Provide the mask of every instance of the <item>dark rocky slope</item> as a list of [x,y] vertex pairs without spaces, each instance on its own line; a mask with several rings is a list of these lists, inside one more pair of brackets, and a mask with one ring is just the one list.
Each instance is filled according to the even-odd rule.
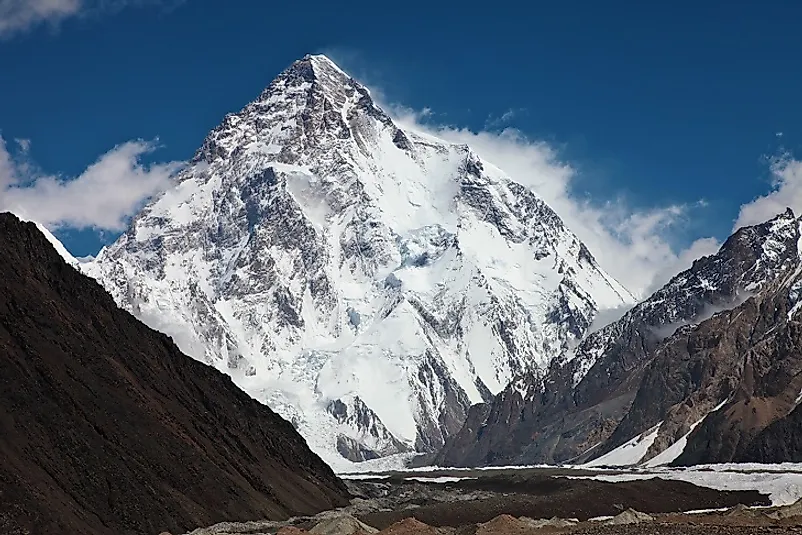
[[[717,344],[708,354],[697,357],[695,366],[674,366],[678,370],[705,370],[696,381],[697,385],[689,384],[691,392],[683,403],[692,406],[699,393],[712,388],[721,390],[718,399],[727,401],[717,410],[709,414],[688,438],[688,444],[676,464],[693,464],[753,460],[768,462],[791,461],[800,454],[795,445],[802,441],[802,427],[793,427],[799,415],[793,416],[800,401],[799,393],[802,389],[802,324],[793,309],[796,301],[789,299],[789,287],[799,286],[800,275],[798,271],[772,285],[769,291],[763,292],[735,310],[722,313],[722,320],[728,322],[717,332],[711,332],[707,339]],[[733,340],[735,344],[717,342],[726,339]]]
[[[727,240],[718,253],[701,259],[619,320],[584,339],[573,357],[554,361],[545,379],[526,379],[511,385],[487,405],[473,406],[461,431],[450,440],[434,461],[445,466],[555,462],[580,462],[608,452],[663,421],[657,440],[647,456],[653,456],[689,431],[690,426],[741,388],[758,397],[761,389],[781,376],[784,397],[797,386],[790,383],[798,364],[792,363],[802,348],[798,345],[784,348],[783,372],[767,378],[755,387],[744,374],[751,350],[761,351],[754,325],[764,326],[766,335],[788,309],[788,299],[792,277],[799,264],[799,222],[790,210],[765,223],[740,229]],[[787,402],[771,414],[781,416],[791,409]],[[762,418],[749,435],[771,422],[772,418]],[[706,459],[732,460],[735,451]],[[689,448],[693,448],[696,433],[690,437]],[[744,301],[752,295],[760,297]]]
[[779,458],[786,462],[802,463],[802,406],[796,408],[788,415],[775,421],[760,432],[736,459],[740,462],[770,463]]
[[[765,427],[794,410],[802,384],[802,326],[793,314],[789,319],[789,310],[795,304],[788,299],[789,284],[793,284],[798,274],[794,271],[734,309],[721,312],[697,326],[682,329],[663,345],[647,368],[632,406],[611,439],[609,447],[619,444],[660,423],[658,437],[642,460],[648,460],[689,432],[696,422],[701,422],[688,437],[687,446],[676,464],[693,464],[736,461],[743,459],[753,440]],[[782,451],[776,449],[763,459],[768,462],[788,460]]]
[[120,309],[100,285],[67,265],[33,224],[23,223],[10,214],[0,214],[0,475],[0,533],[109,535],[178,532],[233,519],[283,518],[295,514],[308,514],[348,503],[347,488],[287,422],[237,388],[227,376],[180,353],[169,338],[147,327]]

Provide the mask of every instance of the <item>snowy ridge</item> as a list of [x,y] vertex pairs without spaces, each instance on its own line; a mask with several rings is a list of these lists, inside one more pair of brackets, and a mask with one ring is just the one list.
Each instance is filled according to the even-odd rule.
[[[578,374],[587,372],[615,341],[619,333],[629,325],[638,326],[668,344],[674,339],[681,340],[686,333],[692,332],[703,322],[724,311],[738,308],[751,297],[779,292],[788,304],[787,319],[791,319],[798,308],[800,289],[800,239],[800,221],[790,209],[765,223],[740,229],[730,237],[718,253],[695,262],[692,268],[675,276],[668,284],[645,301],[635,306],[619,321],[586,338],[578,348],[584,352]],[[626,417],[619,427],[618,445],[625,437],[636,436],[588,464],[595,466],[607,464],[658,466],[672,463],[682,455],[694,430],[703,423],[708,416],[728,404],[728,397],[687,426],[684,435],[665,446],[660,442],[662,450],[644,462],[643,456],[651,447],[650,443],[639,457],[634,447],[645,442],[641,438],[656,429],[643,430],[647,425],[651,426],[656,419],[641,422],[641,426],[627,426]],[[638,395],[642,405],[634,409],[636,414],[648,403],[658,403],[659,399],[651,400],[647,391],[641,390]],[[661,436],[659,425],[651,442]],[[668,420],[663,420],[664,428],[673,429]]]
[[468,148],[400,128],[373,102],[367,90],[323,56],[308,56],[288,68],[254,101],[211,132],[175,186],[145,207],[122,237],[84,268],[110,291],[116,301],[148,324],[173,336],[181,350],[230,374],[237,384],[293,422],[315,450],[331,461],[338,457],[359,461],[412,450],[432,451],[460,427],[470,404],[488,400],[522,374],[542,372],[554,356],[577,344],[600,310],[634,303],[631,295],[600,268],[588,250],[540,198]]
[[[587,336],[576,350],[565,354],[563,360],[575,358],[573,384],[577,386],[601,356],[608,352],[625,331],[633,325],[651,326],[653,333],[665,339],[680,327],[699,323],[719,311],[734,308],[742,303],[751,295],[773,281],[775,277],[788,271],[790,265],[796,263],[800,251],[798,241],[800,222],[790,209],[765,223],[741,229],[732,236],[719,253],[697,260],[691,268],[678,274],[651,296],[631,309],[619,320]],[[741,248],[753,248],[755,259],[744,268],[736,265],[737,261],[722,252]]]
[[45,226],[39,223],[35,223],[37,227],[65,261],[72,266],[78,268],[79,262],[64,246]]

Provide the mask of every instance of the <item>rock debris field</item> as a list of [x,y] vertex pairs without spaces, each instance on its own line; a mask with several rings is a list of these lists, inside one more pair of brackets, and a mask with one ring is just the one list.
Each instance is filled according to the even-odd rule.
[[346,481],[353,498],[349,506],[310,517],[297,517],[284,521],[256,521],[240,523],[225,523],[193,531],[190,535],[307,535],[356,535],[377,533],[381,535],[512,535],[565,533],[574,534],[651,534],[658,535],[689,534],[777,534],[802,533],[802,500],[788,505],[772,506],[768,495],[752,490],[724,491],[702,487],[683,481],[656,479],[613,482],[562,477],[546,471],[503,471],[475,478],[421,477],[414,479],[400,475],[392,475],[378,479],[354,479]]

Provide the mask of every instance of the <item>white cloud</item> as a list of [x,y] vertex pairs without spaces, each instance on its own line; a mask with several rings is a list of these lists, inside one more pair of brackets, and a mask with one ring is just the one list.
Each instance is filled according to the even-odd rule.
[[36,221],[50,228],[66,227],[103,229],[113,231],[123,231],[128,221],[148,198],[162,191],[170,185],[171,179],[181,166],[178,162],[144,165],[140,159],[155,148],[153,143],[142,141],[131,141],[118,146],[102,156],[77,177],[70,179],[54,176],[32,174],[32,166],[14,160],[8,150],[5,142],[0,136],[0,211],[11,211],[23,218]]
[[17,33],[23,32],[37,25],[44,23],[57,24],[63,20],[79,13],[83,6],[83,0],[0,0],[0,37],[9,37]]
[[175,7],[184,0],[0,0],[0,39],[6,39],[33,29],[38,26],[45,25],[56,27],[66,19],[100,13],[113,12],[128,6],[138,6],[150,4],[159,5],[166,4],[167,8]]
[[714,253],[720,245],[714,238],[701,238],[680,251],[672,246],[672,237],[687,218],[690,209],[704,204],[676,205],[643,209],[632,208],[622,198],[601,203],[577,196],[571,187],[577,172],[568,164],[560,161],[557,154],[548,144],[531,140],[514,130],[508,129],[498,132],[475,132],[465,129],[424,124],[421,115],[408,109],[389,106],[400,123],[412,129],[422,130],[454,142],[467,144],[485,159],[501,168],[514,180],[526,185],[541,196],[561,217],[569,228],[587,245],[604,269],[637,295],[644,296],[657,289],[677,272],[690,266],[693,260],[706,254]]
[[793,158],[787,154],[772,160],[770,167],[772,177],[771,184],[771,190],[768,194],[758,197],[752,201],[741,206],[738,217],[732,230],[734,230],[743,226],[761,223],[783,212],[789,207],[799,216],[802,211],[802,162]]
[[16,165],[12,159],[7,147],[5,140],[0,136],[0,191],[4,191],[8,186],[17,182],[18,181]]

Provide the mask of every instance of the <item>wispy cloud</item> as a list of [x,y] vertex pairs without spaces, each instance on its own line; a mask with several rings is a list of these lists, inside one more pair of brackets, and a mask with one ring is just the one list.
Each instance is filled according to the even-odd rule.
[[547,143],[531,140],[515,129],[476,132],[467,129],[436,125],[412,110],[388,105],[399,122],[412,129],[422,130],[454,142],[468,144],[483,158],[504,170],[512,179],[529,187],[543,198],[561,217],[569,228],[587,245],[603,267],[633,292],[643,296],[658,288],[677,272],[687,267],[698,257],[715,252],[720,244],[716,239],[709,237],[701,238],[684,248],[675,248],[673,239],[694,210],[704,205],[703,201],[648,208],[631,207],[623,198],[600,201],[577,195],[572,186],[578,172],[567,163],[562,162],[554,149]]
[[526,108],[518,108],[516,109],[510,108],[499,116],[491,115],[485,123],[485,129],[489,129],[492,130],[502,128],[509,126],[512,121],[518,117],[526,113]]
[[765,221],[784,211],[788,207],[792,208],[798,217],[802,211],[802,162],[793,158],[788,152],[770,160],[771,182],[771,191],[765,195],[759,197],[741,206],[738,217],[735,223],[733,230],[746,225],[751,225]]
[[[34,220],[50,228],[66,227],[103,229],[113,231],[123,231],[130,217],[136,213],[147,199],[169,187],[173,175],[181,168],[182,164],[175,162],[146,165],[142,163],[142,157],[155,149],[154,142],[133,141],[117,146],[102,156],[77,177],[68,178],[37,173],[33,165],[12,155],[5,140],[0,136],[0,211],[11,211],[26,219]],[[23,141],[20,148],[26,151],[29,146],[28,142]]]
[[0,39],[8,39],[44,25],[56,28],[64,21],[70,18],[113,12],[129,6],[157,5],[169,8],[174,8],[185,0],[0,0]]
[[77,15],[83,7],[83,0],[0,0],[0,37],[7,38],[30,29],[41,24],[57,25],[65,19]]

